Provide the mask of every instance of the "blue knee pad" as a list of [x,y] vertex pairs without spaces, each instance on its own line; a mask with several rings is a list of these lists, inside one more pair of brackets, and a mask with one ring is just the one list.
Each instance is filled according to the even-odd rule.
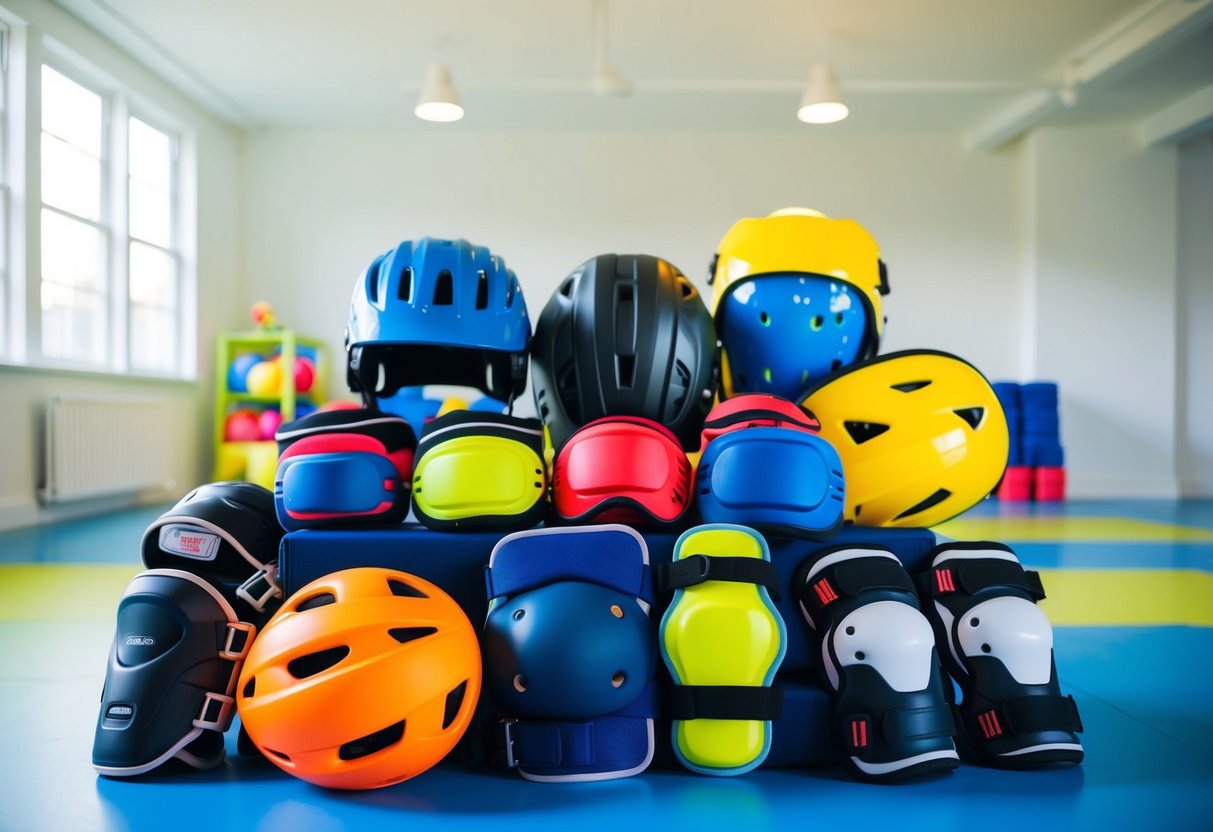
[[639,773],[650,764],[655,747],[653,721],[656,711],[656,643],[650,612],[652,593],[647,547],[638,533],[624,525],[529,530],[504,537],[493,550],[486,575],[490,604],[483,638],[486,686],[501,717],[504,762],[529,780],[550,782],[612,779]]

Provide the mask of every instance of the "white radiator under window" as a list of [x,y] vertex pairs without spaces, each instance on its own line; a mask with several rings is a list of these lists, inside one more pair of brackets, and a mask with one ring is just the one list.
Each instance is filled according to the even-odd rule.
[[171,402],[159,399],[76,396],[57,396],[50,399],[46,408],[44,473],[41,497],[47,504],[135,492],[152,487],[171,487],[174,432]]

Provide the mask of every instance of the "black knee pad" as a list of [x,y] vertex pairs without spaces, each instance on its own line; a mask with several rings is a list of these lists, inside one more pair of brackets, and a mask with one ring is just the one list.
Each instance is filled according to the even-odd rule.
[[954,724],[930,625],[920,612],[912,581],[897,557],[882,548],[853,546],[825,549],[802,567],[795,581],[802,611],[811,628],[824,675],[834,698],[835,733],[844,751],[848,770],[859,780],[886,782],[955,769],[959,759],[953,740]]
[[1077,736],[1083,729],[1073,697],[1061,695],[1053,653],[1053,631],[1048,619],[1035,603],[1045,597],[1038,574],[1024,569],[1012,550],[1003,544],[988,542],[953,542],[940,545],[928,557],[929,569],[918,578],[943,663],[961,689],[962,698],[958,705],[964,750],[978,762],[1004,768],[1027,768],[1054,762],[1081,762],[1085,753]]
[[223,732],[228,728],[235,711],[234,688],[245,655],[255,633],[255,627],[238,621],[232,606],[215,587],[195,575],[180,570],[160,569],[141,573],[131,581],[118,608],[116,633],[111,650],[92,754],[93,765],[102,775],[122,777],[146,773],[174,758],[198,769],[212,768],[224,760]]

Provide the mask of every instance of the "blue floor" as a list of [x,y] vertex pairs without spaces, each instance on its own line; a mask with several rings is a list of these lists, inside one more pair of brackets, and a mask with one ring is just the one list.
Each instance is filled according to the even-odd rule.
[[[445,765],[392,788],[363,793],[334,793],[310,786],[270,767],[235,755],[217,772],[168,774],[132,781],[100,779],[90,765],[90,752],[114,611],[123,584],[110,573],[137,572],[139,535],[158,509],[0,535],[0,594],[9,607],[0,611],[0,696],[7,707],[0,743],[0,830],[267,830],[441,829],[450,832],[475,828],[610,830],[649,829],[863,829],[1000,830],[1213,829],[1213,628],[1201,626],[1058,626],[1055,649],[1063,688],[1076,698],[1084,722],[1087,759],[1083,766],[1014,773],[965,765],[952,775],[888,788],[858,784],[837,768],[761,770],[739,778],[708,778],[673,770],[651,771],[631,779],[593,784],[550,785],[525,782],[510,774],[476,773]],[[1173,527],[1213,530],[1213,502],[1125,502],[1041,506],[984,504],[964,518],[1021,517],[1024,539],[1008,540],[1028,566],[1048,569],[1213,570],[1213,535],[1107,541],[1043,540],[1031,533],[1032,524],[1055,516],[1138,519]],[[1132,592],[1105,599],[1109,614],[1134,604]],[[13,600],[17,584],[38,597]]]

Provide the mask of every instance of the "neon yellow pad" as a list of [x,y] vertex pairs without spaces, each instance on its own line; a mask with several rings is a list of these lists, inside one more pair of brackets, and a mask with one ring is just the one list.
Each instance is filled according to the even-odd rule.
[[[661,643],[664,659],[677,685],[723,685],[768,686],[782,660],[786,642],[784,626],[764,587],[754,584],[711,580],[678,590],[661,622]],[[770,722],[757,720],[692,719],[674,721],[673,735],[676,753],[686,767],[706,773],[733,774],[746,772],[764,760],[770,744]],[[751,529],[712,524],[684,533],[674,554],[675,561],[695,555],[769,559],[763,539]]]
[[424,454],[418,461],[413,476],[413,497],[422,511],[430,517],[445,520],[457,520],[472,516],[492,515],[507,516],[520,515],[531,509],[544,495],[545,481],[543,461],[531,448],[519,442],[501,437],[469,435],[447,440]]

